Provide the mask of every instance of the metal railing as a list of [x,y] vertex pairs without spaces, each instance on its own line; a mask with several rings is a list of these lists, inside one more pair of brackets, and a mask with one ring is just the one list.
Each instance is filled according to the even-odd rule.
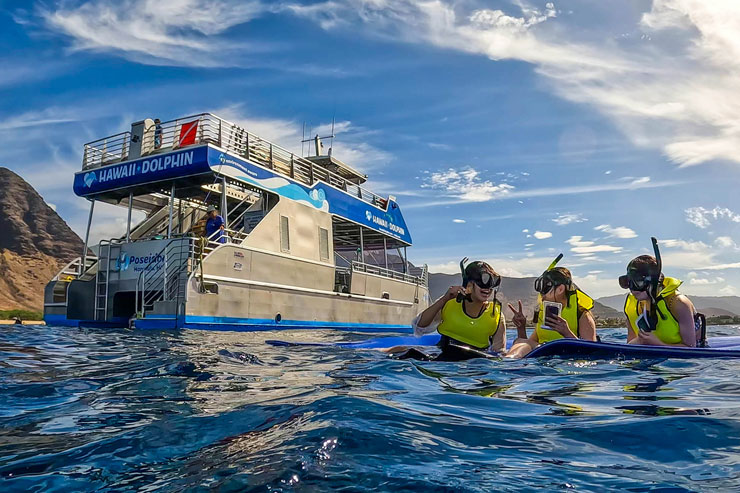
[[[386,199],[349,181],[343,177],[285,149],[259,137],[236,125],[210,113],[203,113],[156,124],[145,131],[141,142],[142,156],[172,151],[186,146],[210,143],[259,165],[296,180],[311,187],[316,181],[321,181],[346,192],[370,204],[385,209],[387,205]],[[109,164],[128,160],[131,140],[131,132],[125,132],[85,144],[85,148],[82,170],[92,169]],[[187,129],[183,133],[183,125]]]
[[89,254],[86,258],[84,269],[82,265],[82,257],[77,257],[65,265],[52,279],[52,281],[77,279],[89,269],[97,263],[98,258]]
[[152,310],[157,302],[163,302],[170,301],[175,302],[176,309],[175,318],[179,315],[184,301],[188,278],[195,258],[195,238],[189,237],[183,237],[170,240],[161,251],[155,256],[155,260],[139,273],[136,285],[136,311],[137,317],[143,318],[148,310]]
[[428,286],[428,276],[426,272],[426,263],[421,269],[419,275],[411,275],[413,274],[399,272],[374,265],[356,261],[352,261],[351,266],[351,270],[354,272],[359,272],[377,275],[388,278],[402,281],[414,284],[418,284],[424,286]]
[[117,134],[85,144],[83,158],[83,170],[94,168],[118,162],[124,161],[128,159],[131,136],[130,131]]

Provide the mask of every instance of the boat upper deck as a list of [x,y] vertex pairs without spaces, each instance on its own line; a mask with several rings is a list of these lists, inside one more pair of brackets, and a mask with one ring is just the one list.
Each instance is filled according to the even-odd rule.
[[81,171],[87,172],[103,167],[147,157],[153,157],[194,146],[209,144],[310,187],[318,181],[325,183],[365,202],[385,210],[389,200],[360,186],[367,177],[331,156],[302,157],[275,144],[259,137],[239,126],[210,113],[203,113],[158,123],[150,119],[132,124],[132,130],[113,135],[85,144]]

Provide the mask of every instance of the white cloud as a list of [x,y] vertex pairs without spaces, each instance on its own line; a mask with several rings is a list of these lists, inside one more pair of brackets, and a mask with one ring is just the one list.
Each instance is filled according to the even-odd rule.
[[30,111],[8,117],[4,120],[0,121],[0,132],[19,130],[24,130],[30,127],[38,127],[79,121],[82,116],[79,111],[73,111],[67,108],[50,107],[37,111]]
[[484,202],[507,195],[515,188],[508,184],[495,184],[488,180],[484,180],[480,178],[480,172],[470,167],[466,167],[461,169],[450,168],[445,171],[432,173],[425,181],[422,185],[423,188],[428,188],[440,191],[449,196],[456,197],[456,201],[465,202]]
[[715,239],[715,244],[721,248],[726,248],[737,249],[738,247],[734,240],[727,236],[720,236]]
[[523,228],[522,233],[529,233],[529,229],[524,229]]
[[539,231],[534,231],[536,232],[532,235],[538,240],[547,239],[552,237],[552,233],[551,232]]
[[690,223],[700,228],[705,229],[709,227],[712,223],[714,221],[721,219],[726,219],[732,222],[740,223],[740,213],[737,213],[727,208],[717,206],[712,209],[707,209],[703,207],[693,207],[685,210],[686,220]]
[[725,279],[721,277],[717,277],[712,279],[704,278],[689,278],[689,284],[694,285],[708,285],[721,284],[725,282]]
[[582,236],[572,236],[565,242],[571,245],[570,251],[576,255],[588,261],[593,261],[598,260],[594,257],[590,257],[595,253],[605,252],[616,253],[622,252],[623,248],[609,245],[601,245],[597,244],[593,241],[584,241]]
[[251,21],[266,11],[268,7],[258,0],[169,0],[166,4],[153,0],[132,0],[121,2],[110,0],[99,0],[79,5],[64,4],[56,10],[41,10],[41,14],[48,28],[71,37],[74,50],[97,52],[112,52],[141,63],[192,66],[235,66],[240,52],[255,51],[258,47],[237,42],[220,35],[234,26]]
[[582,241],[584,237],[580,236],[572,236],[565,242],[572,246],[577,247],[587,247],[595,244],[593,241]]
[[466,221],[462,219],[453,219],[452,222],[455,223],[462,224],[466,223]]
[[577,255],[589,255],[594,253],[605,252],[619,253],[624,249],[622,247],[618,247],[607,245],[593,245],[589,246],[576,246],[571,248],[571,252],[575,253]]
[[613,237],[625,239],[638,237],[637,235],[632,229],[625,227],[616,227],[612,228],[609,224],[603,224],[594,228],[594,230],[603,232],[609,235],[607,237]]
[[[689,269],[693,272],[697,271],[713,271],[733,269],[740,269],[740,262],[731,261],[737,258],[736,247],[734,243],[728,244],[724,236],[720,242],[710,245],[701,241],[691,241],[679,239],[660,240],[659,245],[672,250],[662,253],[663,264],[670,267]],[[730,262],[724,261],[730,258]],[[695,273],[693,277],[699,277]]]
[[579,213],[574,214],[570,213],[565,214],[561,214],[557,217],[551,220],[560,226],[567,225],[573,223],[580,223],[588,220]]
[[618,285],[616,277],[602,276],[596,275],[603,273],[600,271],[594,271],[585,276],[574,276],[574,280],[578,287],[591,296],[595,298],[617,294],[625,293]]
[[611,119],[635,145],[661,149],[668,158],[684,166],[715,160],[740,161],[740,127],[737,123],[740,93],[737,89],[737,74],[740,69],[740,3],[735,0],[654,0],[639,22],[618,27],[626,36],[618,37],[613,34],[612,16],[594,16],[597,24],[575,30],[571,16],[556,16],[553,8],[542,12],[517,1],[519,13],[485,9],[465,9],[466,4],[450,0],[419,2],[412,0],[385,1],[348,0],[342,4],[332,1],[314,4],[298,13],[312,19],[326,29],[341,27],[354,30],[364,27],[374,35],[397,41],[419,43],[485,56],[493,60],[517,60],[531,64],[539,75],[547,80],[547,87],[561,97],[597,110]]
[[[560,197],[568,195],[575,195],[587,193],[595,193],[612,191],[633,190],[651,188],[658,188],[674,186],[683,184],[679,181],[666,181],[662,182],[651,182],[637,183],[629,182],[605,183],[560,187],[556,187],[525,189],[518,189],[514,190],[514,187],[503,183],[498,187],[510,187],[501,191],[501,193],[489,198],[503,200],[512,199],[555,196]],[[472,201],[468,199],[449,199],[436,200],[429,202],[420,202],[405,206],[405,209],[414,208],[421,208],[444,205],[454,205]],[[485,201],[491,199],[486,199],[482,196],[480,201]]]

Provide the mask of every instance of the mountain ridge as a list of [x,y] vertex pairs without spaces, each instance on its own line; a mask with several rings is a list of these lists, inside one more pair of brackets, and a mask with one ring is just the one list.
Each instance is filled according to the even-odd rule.
[[43,309],[44,287],[49,281],[65,264],[81,254],[83,247],[83,242],[57,213],[50,207],[33,187],[21,177],[7,168],[0,167],[0,179],[4,185],[0,190],[0,230],[4,232],[0,237],[0,309],[24,309],[38,311]]
[[[705,315],[712,316],[708,313],[713,313],[736,316],[740,315],[740,297],[736,296],[703,296],[687,295],[693,303],[698,311],[706,311]],[[597,301],[621,312],[623,310],[626,294],[601,297]]]

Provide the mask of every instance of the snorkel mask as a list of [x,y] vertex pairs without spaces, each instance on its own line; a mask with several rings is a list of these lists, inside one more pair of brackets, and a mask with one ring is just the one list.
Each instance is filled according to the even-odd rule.
[[[630,262],[627,269],[627,274],[619,277],[619,285],[624,289],[629,289],[633,291],[638,291],[647,292],[651,302],[646,327],[638,327],[642,330],[647,331],[651,331],[657,328],[659,310],[657,306],[658,287],[660,283],[662,268],[662,261],[656,237],[651,237],[654,252],[657,265],[657,274],[645,274],[644,270],[639,269]],[[661,318],[665,319],[665,315],[660,313]]]
[[660,277],[662,270],[662,261],[656,237],[651,238],[653,246],[655,257],[657,263],[658,271],[657,275],[647,275],[632,265],[631,261],[627,268],[627,274],[619,277],[619,286],[624,289],[629,289],[633,291],[649,291],[650,298],[654,298],[657,294],[657,288],[660,281]]
[[466,288],[466,294],[459,293],[457,297],[457,301],[460,302],[464,299],[468,301],[472,301],[472,299],[469,288],[469,283],[471,282],[475,284],[481,289],[490,289],[498,287],[501,282],[501,277],[484,270],[482,267],[471,272],[469,277],[467,270],[472,266],[477,267],[477,264],[483,264],[482,262],[476,261],[466,266],[465,263],[469,259],[466,257],[460,261],[460,266],[463,286]]
[[540,295],[544,295],[546,294],[555,287],[559,285],[570,285],[571,281],[564,276],[561,272],[553,270],[561,259],[564,257],[562,253],[557,256],[544,273],[535,280],[534,287],[535,291]]
[[553,270],[564,256],[561,252],[551,263],[543,274],[536,279],[534,283],[534,290],[538,293],[537,300],[537,308],[534,310],[532,322],[536,324],[539,320],[540,310],[543,301],[542,297],[555,287],[555,286],[563,284],[569,285],[570,281],[565,278],[560,272]]

